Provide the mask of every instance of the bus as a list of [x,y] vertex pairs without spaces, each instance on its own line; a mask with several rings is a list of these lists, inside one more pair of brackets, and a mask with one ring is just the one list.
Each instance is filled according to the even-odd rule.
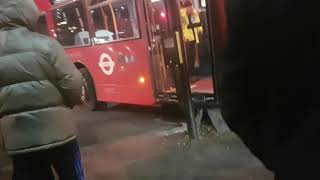
[[[39,32],[50,36],[58,41],[65,49],[67,55],[83,75],[84,86],[81,98],[86,106],[93,110],[102,102],[107,103],[116,103],[142,105],[152,105],[160,103],[174,103],[179,101],[179,94],[184,93],[185,89],[178,90],[179,80],[182,78],[177,75],[177,67],[184,62],[191,94],[205,100],[213,100],[214,92],[212,66],[212,54],[210,50],[210,38],[208,26],[206,7],[206,1],[190,0],[34,0],[42,13],[37,27]],[[182,33],[189,33],[188,36]]]

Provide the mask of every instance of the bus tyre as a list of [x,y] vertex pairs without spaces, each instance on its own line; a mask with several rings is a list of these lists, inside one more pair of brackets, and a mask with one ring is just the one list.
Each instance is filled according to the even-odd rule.
[[90,110],[91,111],[95,110],[98,108],[98,104],[100,104],[97,100],[94,83],[90,73],[86,68],[80,68],[79,70],[82,74],[83,78],[83,82],[81,98],[82,102],[82,106],[86,109]]

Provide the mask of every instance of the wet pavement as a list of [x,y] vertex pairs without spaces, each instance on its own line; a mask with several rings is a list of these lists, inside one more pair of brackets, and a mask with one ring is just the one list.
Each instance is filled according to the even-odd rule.
[[[200,142],[189,142],[185,132],[186,126],[183,122],[183,117],[177,110],[172,113],[163,113],[160,108],[153,108],[122,106],[117,106],[104,111],[96,112],[89,112],[77,109],[74,114],[79,118],[79,139],[84,167],[87,180],[272,180],[272,174],[264,168],[258,160],[254,158],[235,135],[230,133],[229,134],[219,135],[212,133]],[[0,154],[0,180],[9,180],[12,168],[9,160]]]

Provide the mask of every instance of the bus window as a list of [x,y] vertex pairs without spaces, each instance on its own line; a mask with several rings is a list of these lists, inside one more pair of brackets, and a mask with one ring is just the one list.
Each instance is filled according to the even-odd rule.
[[164,1],[154,1],[156,2],[152,2],[152,11],[151,13],[153,17],[152,31],[155,33],[167,32],[168,28],[168,24],[166,6]]
[[105,43],[117,40],[136,38],[140,38],[140,33],[139,31],[137,14],[134,0],[123,0],[115,1],[111,3],[104,3],[107,1],[97,0],[92,0],[90,4],[91,4],[91,15],[93,22],[94,28],[95,34],[94,32],[95,37],[94,39],[95,43]]
[[111,7],[110,9],[110,5],[106,5],[104,6],[98,7],[91,10],[91,14],[93,22],[94,28],[94,34],[95,38],[94,39],[95,43],[104,43],[112,41],[116,39],[117,39],[116,34],[116,29],[113,17]]
[[53,15],[55,27],[56,28],[57,40],[64,46],[79,46],[86,45],[90,44],[90,40],[87,23],[83,18],[85,15],[83,8],[80,2],[78,1],[71,4],[69,4],[61,8],[56,8],[58,9],[53,10]]
[[120,39],[135,38],[139,38],[139,34],[138,21],[135,4],[134,0],[122,0],[112,3],[112,4],[115,15],[116,20]]
[[38,20],[37,27],[37,32],[41,33],[39,34],[49,35],[48,27],[46,17],[45,15],[41,15]]

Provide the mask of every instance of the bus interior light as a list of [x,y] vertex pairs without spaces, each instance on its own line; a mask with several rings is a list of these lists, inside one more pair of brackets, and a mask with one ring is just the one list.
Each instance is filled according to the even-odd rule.
[[166,18],[166,14],[163,12],[162,11],[160,15],[162,18]]

